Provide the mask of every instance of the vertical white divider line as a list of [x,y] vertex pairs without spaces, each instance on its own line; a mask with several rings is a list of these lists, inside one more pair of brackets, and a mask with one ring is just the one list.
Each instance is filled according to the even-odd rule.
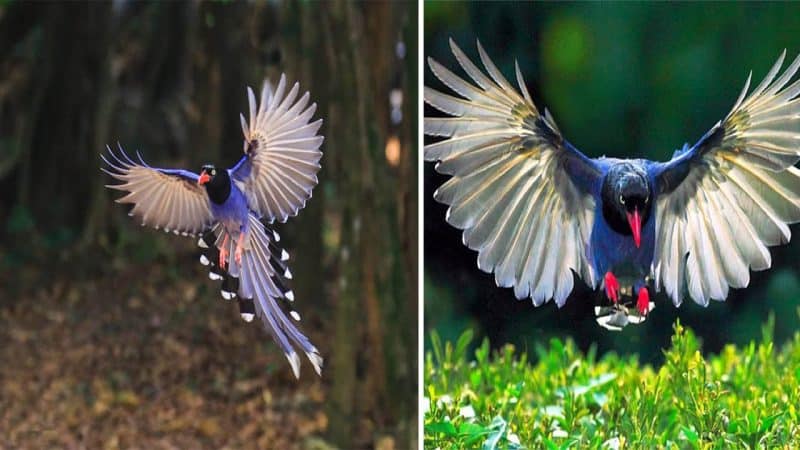
[[423,230],[424,216],[423,199],[424,193],[423,186],[424,174],[423,170],[424,126],[424,116],[423,93],[424,89],[419,89],[423,86],[424,64],[424,0],[418,0],[418,7],[417,18],[418,22],[417,69],[417,108],[418,114],[417,143],[418,153],[417,157],[418,189],[417,193],[418,223],[418,287],[418,341],[417,345],[418,357],[418,406],[417,410],[418,420],[418,445],[420,449],[424,448],[424,375],[424,288],[423,284],[424,276],[424,235]]

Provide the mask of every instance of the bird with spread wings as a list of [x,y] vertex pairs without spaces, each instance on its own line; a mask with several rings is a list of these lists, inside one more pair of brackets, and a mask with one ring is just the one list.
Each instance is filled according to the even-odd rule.
[[237,299],[242,318],[249,322],[257,315],[285,354],[295,376],[299,378],[300,360],[297,351],[303,351],[319,375],[323,360],[317,349],[295,325],[301,316],[290,306],[295,299],[288,283],[292,276],[287,264],[290,255],[277,245],[281,237],[268,225],[275,221],[284,222],[305,206],[317,182],[323,137],[317,134],[322,124],[322,119],[311,121],[316,109],[307,92],[300,96],[299,83],[288,86],[283,75],[275,89],[265,80],[259,105],[252,90],[248,88],[250,122],[240,115],[244,140],[244,155],[234,167],[225,170],[206,163],[199,174],[181,169],[164,169],[148,166],[138,154],[136,160],[130,158],[120,146],[116,152],[108,147],[108,156],[101,156],[107,167],[102,169],[120,183],[107,187],[128,193],[116,201],[133,205],[129,214],[149,226],[177,234],[199,237],[198,245],[202,248],[201,263],[210,267],[209,278],[221,281],[221,296],[228,300]]
[[750,76],[730,112],[693,145],[677,150],[670,161],[587,157],[564,138],[551,115],[534,104],[516,64],[517,89],[505,78],[478,42],[478,53],[485,70],[479,69],[451,39],[451,50],[469,80],[462,78],[431,58],[427,60],[433,73],[454,95],[424,87],[424,101],[447,116],[424,119],[424,133],[441,139],[425,146],[424,159],[435,162],[437,171],[451,177],[435,192],[435,199],[448,205],[446,221],[463,231],[463,244],[478,252],[478,268],[494,274],[497,286],[513,288],[516,298],[531,298],[536,307],[552,299],[561,307],[573,288],[573,272],[594,289],[602,287],[612,307],[596,309],[600,324],[613,329],[642,321],[653,307],[652,292],[665,291],[677,307],[687,297],[706,307],[711,299],[724,301],[730,289],[747,287],[751,271],[766,270],[772,265],[769,247],[788,243],[791,235],[788,225],[800,221],[800,172],[794,166],[800,158],[800,80],[791,81],[800,66],[800,55],[779,75],[785,56],[785,50],[760,84],[749,92]]

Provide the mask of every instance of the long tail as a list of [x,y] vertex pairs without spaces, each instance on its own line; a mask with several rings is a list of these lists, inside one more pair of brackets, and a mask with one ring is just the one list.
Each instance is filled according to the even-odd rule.
[[[227,232],[224,227],[218,225],[204,235],[197,243],[203,250],[200,262],[209,267],[209,277],[213,280],[221,280],[221,295],[225,300],[237,299],[242,317],[247,322],[252,321],[254,315],[260,317],[264,325],[284,352],[291,366],[295,376],[299,378],[300,360],[295,349],[297,348],[305,353],[318,375],[322,372],[323,359],[316,348],[296,326],[294,322],[300,322],[300,316],[292,307],[294,293],[288,286],[288,281],[293,277],[287,266],[289,255],[286,251],[277,246],[281,236],[266,227],[252,214],[249,218],[249,243],[245,248],[239,265],[235,260],[234,253],[238,236],[229,236],[227,243],[229,256],[225,269],[218,267],[219,249]],[[284,311],[288,311],[291,321]]]

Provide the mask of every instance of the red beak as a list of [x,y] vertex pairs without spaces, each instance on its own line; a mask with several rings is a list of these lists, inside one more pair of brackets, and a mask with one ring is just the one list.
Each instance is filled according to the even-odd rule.
[[635,208],[633,213],[628,212],[627,215],[628,222],[632,232],[634,241],[637,248],[641,247],[640,246],[641,240],[641,219],[637,208]]
[[202,171],[197,181],[198,185],[202,185],[210,181],[210,177],[206,171]]

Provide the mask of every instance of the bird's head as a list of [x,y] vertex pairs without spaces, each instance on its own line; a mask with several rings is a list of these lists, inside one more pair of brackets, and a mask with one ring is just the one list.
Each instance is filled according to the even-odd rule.
[[197,181],[198,185],[209,187],[214,185],[221,184],[222,178],[223,178],[222,173],[228,171],[221,170],[218,172],[214,165],[207,164],[201,167],[200,174]]
[[198,185],[204,186],[210,198],[216,203],[221,204],[226,200],[230,192],[230,178],[227,170],[221,169],[216,169],[214,165],[207,164],[202,167],[197,181]]
[[609,171],[604,182],[602,191],[603,213],[604,217],[613,230],[624,235],[631,235],[637,248],[641,245],[641,229],[648,219],[650,211],[650,203],[652,199],[650,183],[644,170],[637,166],[626,164],[618,164]]

